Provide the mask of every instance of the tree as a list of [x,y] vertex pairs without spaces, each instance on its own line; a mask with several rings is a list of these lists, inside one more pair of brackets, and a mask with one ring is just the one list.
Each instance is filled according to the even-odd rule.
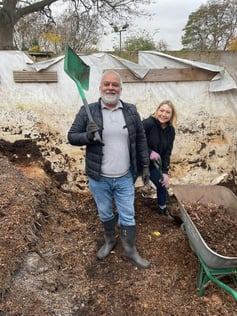
[[[167,48],[167,44],[162,40],[157,43],[154,42],[153,37],[150,33],[145,30],[140,30],[140,31],[130,36],[124,41],[123,48],[126,51],[134,52],[137,51],[156,50],[166,50]],[[115,44],[114,49],[116,50],[120,49]]]
[[156,50],[161,51],[167,51],[168,49],[168,45],[164,40],[160,40],[156,45]]
[[127,51],[133,51],[150,50],[155,50],[156,48],[155,44],[152,39],[141,36],[133,37],[131,37],[127,38],[124,44],[124,49]]
[[63,51],[67,43],[77,51],[87,51],[95,48],[100,36],[102,33],[98,25],[97,20],[92,18],[88,14],[84,14],[77,16],[74,15],[73,12],[68,12],[68,14],[61,15],[57,22],[55,29],[56,33],[60,36],[62,40],[61,43]]
[[182,37],[182,43],[185,48],[199,50],[226,50],[229,42],[235,35],[237,31],[237,0],[209,0],[206,5],[201,5],[197,11],[193,12],[189,15],[188,21],[184,29],[184,34]]
[[80,14],[86,13],[99,23],[99,19],[110,22],[121,21],[126,17],[134,15],[143,15],[138,9],[138,4],[149,4],[151,0],[109,0],[105,1],[101,0],[27,0],[29,1],[21,0],[2,0],[0,3],[0,49],[5,50],[14,49],[13,41],[14,29],[17,22],[22,18],[32,13],[41,12],[46,15],[49,20],[54,21],[52,13],[52,4],[56,3],[70,3],[75,15],[79,17]]
[[47,17],[41,13],[36,12],[25,16],[16,23],[14,30],[14,47],[15,47],[21,50],[32,50],[32,46],[36,51],[36,46],[38,46],[38,50],[41,50],[42,46],[41,45],[41,34],[43,34],[48,31],[48,27],[47,26],[48,24]]
[[64,50],[67,43],[77,51],[79,51],[95,49],[100,35],[101,34],[95,19],[91,19],[91,17],[85,14],[76,16],[71,11],[66,11],[55,19],[55,23],[48,23],[47,18],[45,15],[38,13],[29,14],[21,19],[15,26],[14,41],[16,48],[23,50],[32,50],[32,46],[37,45],[40,51],[51,51],[55,54],[59,54]]

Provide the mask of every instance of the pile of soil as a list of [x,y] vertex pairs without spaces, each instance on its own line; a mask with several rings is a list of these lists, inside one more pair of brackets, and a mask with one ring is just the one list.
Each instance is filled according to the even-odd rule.
[[237,220],[233,218],[229,215],[228,211],[225,207],[221,205],[211,204],[206,205],[199,203],[193,203],[185,205],[185,209],[189,215],[199,232],[209,247],[217,253],[224,256],[233,257],[237,257]]
[[[152,266],[148,269],[139,269],[123,258],[123,251],[119,236],[119,227],[117,227],[118,244],[112,253],[104,260],[96,260],[96,252],[103,243],[103,231],[92,196],[88,190],[77,193],[63,190],[60,182],[61,178],[50,172],[48,165],[40,155],[37,144],[28,142],[26,152],[22,146],[18,148],[0,142],[0,184],[1,188],[0,217],[0,316],[62,316],[126,315],[173,316],[208,315],[223,316],[236,315],[236,303],[231,296],[222,289],[211,283],[207,286],[204,297],[198,297],[197,280],[199,263],[179,225],[175,225],[165,217],[156,213],[156,199],[148,197],[141,188],[137,188],[135,201],[137,232],[137,247],[141,256],[150,261]],[[233,287],[232,280],[226,276],[225,283]],[[211,231],[210,222],[206,222],[206,231]],[[174,202],[170,207],[179,213]]]

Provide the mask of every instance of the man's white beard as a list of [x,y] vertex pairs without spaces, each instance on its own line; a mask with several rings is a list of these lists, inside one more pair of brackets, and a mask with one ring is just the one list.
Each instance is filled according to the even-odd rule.
[[117,104],[119,100],[120,96],[117,94],[113,95],[113,96],[105,94],[104,92],[101,96],[102,101],[106,104],[113,105]]

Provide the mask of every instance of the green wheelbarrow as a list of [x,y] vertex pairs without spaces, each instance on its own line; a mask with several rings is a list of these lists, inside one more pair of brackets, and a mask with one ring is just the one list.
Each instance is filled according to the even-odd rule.
[[[180,206],[180,210],[183,221],[183,229],[189,241],[191,249],[194,251],[199,261],[199,268],[197,286],[199,290],[199,296],[203,296],[206,288],[210,281],[214,283],[227,292],[237,301],[237,253],[235,258],[221,255],[211,249],[207,244],[201,235],[196,226],[191,219],[188,213],[185,209],[185,204],[199,202],[206,206],[211,203],[224,206],[226,210],[232,218],[237,219],[237,198],[231,190],[223,186],[215,185],[174,185],[172,188],[174,194]],[[226,275],[232,276],[233,284],[233,288],[221,281],[221,277]]]

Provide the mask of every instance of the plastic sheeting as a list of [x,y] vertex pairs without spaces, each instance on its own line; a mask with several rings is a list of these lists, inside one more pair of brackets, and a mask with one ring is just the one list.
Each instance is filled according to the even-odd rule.
[[[139,80],[133,83],[124,83],[121,98],[125,101],[135,103],[142,118],[148,117],[162,100],[169,99],[173,101],[178,115],[178,122],[176,128],[176,138],[172,155],[171,183],[175,184],[182,183],[193,183],[206,184],[215,183],[227,175],[230,170],[236,169],[237,159],[237,93],[236,84],[225,68],[212,65],[173,57],[159,52],[151,51],[147,52],[139,52],[139,64],[135,64],[129,61],[104,53],[99,53],[88,55],[80,55],[84,62],[90,66],[90,75],[89,90],[84,92],[89,103],[99,99],[99,85],[102,73],[107,69],[129,69]],[[50,124],[62,134],[65,135],[76,113],[82,104],[80,96],[75,83],[64,71],[64,56],[45,61],[34,63],[23,52],[15,51],[0,51],[0,107],[3,122],[7,111],[14,109],[22,110],[32,111],[45,120],[46,124]],[[200,69],[219,72],[211,81],[160,82],[146,82],[142,80],[150,68],[173,68],[196,67]],[[57,71],[58,83],[14,83],[13,76],[13,70],[33,70],[38,71],[44,70]],[[14,122],[9,119],[8,125],[24,126],[24,122],[17,118]],[[67,151],[74,150],[67,147]]]
[[187,67],[192,67],[196,68],[210,71],[219,73],[209,82],[209,92],[218,92],[225,91],[237,88],[236,84],[234,80],[225,68],[210,64],[203,63],[175,57],[163,53],[151,51],[146,51],[144,52],[139,52],[139,64],[147,67],[154,68],[180,68],[184,65]]
[[[99,98],[99,84],[102,73],[106,69],[128,69],[140,80],[133,83],[124,83],[121,98],[127,101],[136,104],[143,118],[153,111],[159,102],[164,99],[172,99],[176,105],[180,117],[194,116],[205,110],[209,115],[230,116],[236,115],[237,111],[236,106],[236,99],[237,93],[236,84],[225,68],[212,65],[178,58],[162,53],[151,51],[145,52],[139,52],[139,65],[124,59],[105,53],[97,53],[89,55],[80,55],[84,62],[90,66],[90,75],[89,90],[85,92],[88,102],[93,102]],[[52,59],[35,63],[25,54],[19,51],[0,51],[0,97],[2,106],[13,107],[19,106],[36,107],[46,107],[54,112],[62,109],[67,112],[77,111],[82,103],[75,83],[64,71],[64,56],[60,56]],[[182,68],[185,67],[194,67],[219,73],[210,81],[160,82],[143,82],[143,78],[151,68]],[[53,71],[57,71],[58,79],[58,83],[15,83],[13,79],[13,70],[33,70],[37,71],[46,70]]]
[[[225,68],[214,65],[193,61],[188,60],[175,57],[163,53],[151,51],[146,51],[144,52],[139,52],[139,64],[134,63],[130,61],[116,56],[110,55],[112,57],[111,64],[113,64],[112,60],[117,61],[123,67],[121,68],[126,68],[130,71],[139,79],[143,79],[147,74],[151,68],[168,68],[173,67],[180,68],[184,65],[187,67],[192,67],[210,71],[219,73],[210,81],[209,90],[211,92],[225,91],[237,88],[236,83]],[[59,57],[48,60],[35,63],[26,59],[26,63],[37,71],[44,70],[49,68],[56,63],[62,60],[65,56],[59,56]],[[83,55],[79,57],[86,62],[87,57]],[[101,55],[95,54],[93,56],[99,56]]]

